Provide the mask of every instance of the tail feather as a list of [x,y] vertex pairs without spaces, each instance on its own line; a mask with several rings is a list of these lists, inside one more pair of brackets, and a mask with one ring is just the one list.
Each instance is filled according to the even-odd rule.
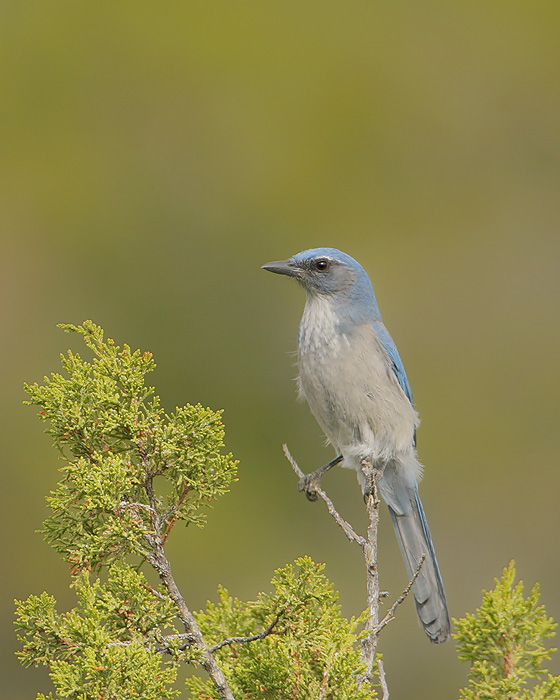
[[426,633],[432,642],[439,643],[447,640],[450,633],[450,619],[442,580],[424,511],[416,488],[414,487],[409,501],[410,507],[399,514],[389,503],[389,510],[410,579],[414,575],[424,554],[426,558],[412,587],[419,619]]

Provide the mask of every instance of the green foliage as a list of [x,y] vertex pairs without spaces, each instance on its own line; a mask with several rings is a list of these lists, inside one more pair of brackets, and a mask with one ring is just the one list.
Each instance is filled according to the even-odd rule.
[[547,670],[540,667],[555,649],[545,649],[544,642],[554,636],[555,622],[545,614],[544,606],[538,605],[539,595],[538,585],[534,586],[528,597],[524,598],[522,581],[515,585],[515,564],[511,562],[504,570],[502,581],[496,580],[495,590],[484,592],[482,605],[475,614],[467,614],[464,619],[455,620],[457,646],[460,660],[471,662],[469,687],[461,691],[461,700],[558,700],[560,696],[560,678],[548,674],[546,680],[541,680]]
[[46,431],[66,459],[61,483],[48,499],[53,514],[43,523],[46,540],[76,568],[97,568],[131,553],[146,557],[148,536],[159,528],[164,542],[177,520],[202,525],[205,520],[204,508],[227,490],[235,474],[237,464],[230,455],[222,455],[224,432],[219,413],[199,406],[186,405],[170,415],[165,414],[152,387],[145,385],[145,376],[156,367],[150,352],[133,351],[126,345],[121,349],[110,339],[104,342],[102,329],[88,320],[81,326],[61,325],[65,331],[80,333],[95,356],[92,363],[69,351],[61,360],[67,375],[53,374],[40,385],[26,385],[30,403],[41,407],[40,415],[49,425]]
[[[322,573],[323,565],[315,564],[308,556],[277,570],[272,582],[276,591],[272,594],[260,594],[256,602],[244,603],[232,597],[221,587],[219,605],[208,603],[207,610],[197,613],[197,620],[207,639],[212,643],[237,635],[249,636],[274,627],[263,640],[247,643],[232,643],[216,651],[216,656],[237,698],[249,697],[253,700],[276,700],[314,698],[345,700],[370,700],[376,697],[374,690],[356,685],[356,674],[363,670],[356,642],[360,639],[355,630],[360,620],[343,618],[331,584]],[[194,697],[201,700],[218,697],[211,683],[192,677],[187,683]]]
[[76,608],[64,614],[57,613],[55,598],[45,593],[17,603],[17,627],[22,648],[18,655],[24,665],[46,665],[50,670],[52,679],[60,698],[70,697],[82,700],[96,698],[125,700],[142,698],[146,700],[175,697],[177,692],[171,688],[175,680],[178,656],[171,656],[163,662],[162,655],[155,650],[162,637],[162,630],[174,632],[175,607],[165,596],[162,588],[156,591],[149,586],[143,575],[122,564],[115,564],[109,568],[107,584],[103,584],[98,580],[91,582],[88,572],[81,572],[73,582],[78,600]]
[[[81,326],[63,325],[64,330],[79,333],[95,356],[90,363],[71,351],[62,358],[64,374],[53,374],[40,385],[26,386],[30,404],[36,405],[64,461],[61,481],[47,499],[51,513],[42,527],[45,538],[69,563],[78,605],[67,613],[58,613],[55,599],[46,593],[17,602],[16,626],[22,647],[18,655],[24,665],[45,665],[49,670],[56,694],[38,695],[38,700],[162,700],[175,697],[178,665],[199,663],[212,679],[190,678],[186,683],[196,700],[225,697],[220,675],[221,668],[236,698],[364,700],[376,697],[373,690],[358,686],[356,678],[362,670],[356,627],[361,620],[341,618],[334,589],[321,572],[322,568],[306,557],[277,571],[273,580],[274,594],[261,594],[255,602],[244,604],[221,589],[219,602],[193,618],[180,592],[165,553],[165,542],[177,521],[203,525],[207,506],[230,487],[237,465],[230,455],[222,454],[224,433],[219,413],[191,404],[165,414],[153,389],[145,384],[145,377],[155,366],[151,355],[103,340],[103,330],[88,320]],[[163,585],[156,590],[138,569],[146,561],[155,569]]]
[[[178,662],[198,660],[200,648],[184,649],[185,635],[177,632],[178,602],[165,587],[155,590],[139,572],[126,563],[126,556],[166,565],[163,545],[177,521],[203,525],[207,506],[228,489],[238,465],[229,454],[222,454],[224,432],[219,412],[189,404],[166,416],[145,376],[156,367],[151,354],[117,347],[112,340],[103,341],[103,330],[88,320],[81,326],[63,325],[63,330],[80,333],[94,357],[90,363],[71,351],[61,358],[65,374],[53,374],[40,385],[25,386],[30,398],[26,403],[39,406],[42,419],[65,461],[62,480],[47,500],[52,512],[43,525],[44,537],[70,564],[79,605],[63,615],[56,613],[56,600],[45,593],[17,603],[17,627],[22,648],[18,655],[24,665],[47,665],[58,696],[87,699],[170,698],[177,694],[173,687]],[[106,569],[106,582],[90,579],[90,572]]]

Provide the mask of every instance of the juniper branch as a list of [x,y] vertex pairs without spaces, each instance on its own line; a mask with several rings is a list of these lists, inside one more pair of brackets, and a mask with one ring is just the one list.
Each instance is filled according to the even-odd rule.
[[235,636],[227,638],[209,648],[212,653],[227,645],[230,645],[236,643],[248,643],[264,639],[268,636],[273,633],[274,629],[278,623],[284,611],[282,609],[275,617],[269,626],[261,632],[248,636]]
[[205,641],[194,616],[188,607],[174,579],[169,561],[166,556],[161,538],[157,533],[156,535],[147,535],[151,545],[151,552],[146,556],[149,562],[157,572],[169,595],[177,607],[179,617],[184,626],[185,632],[201,650],[203,655],[200,663],[212,680],[221,700],[235,700],[232,692],[221,669]]

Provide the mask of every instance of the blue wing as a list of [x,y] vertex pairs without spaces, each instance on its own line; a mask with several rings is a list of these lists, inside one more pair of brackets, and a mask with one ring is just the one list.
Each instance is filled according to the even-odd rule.
[[391,360],[392,368],[402,389],[410,401],[412,405],[414,405],[412,393],[404,367],[396,346],[388,331],[382,322],[376,321],[374,325],[376,333],[383,347]]

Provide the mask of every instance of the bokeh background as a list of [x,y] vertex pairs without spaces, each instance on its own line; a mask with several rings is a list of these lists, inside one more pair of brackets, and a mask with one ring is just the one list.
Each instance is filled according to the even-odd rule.
[[[365,604],[362,560],[320,505],[306,503],[279,448],[285,440],[306,472],[332,457],[305,405],[295,402],[293,350],[304,296],[294,283],[262,272],[259,265],[317,245],[337,246],[358,258],[371,274],[384,317],[401,351],[423,422],[419,434],[420,457],[428,468],[421,488],[454,617],[473,609],[512,556],[526,585],[539,581],[548,613],[560,620],[559,404],[560,200],[560,5],[556,2],[486,1],[272,0],[188,0],[155,4],[143,0],[87,3],[4,0],[0,6],[0,161],[1,417],[1,518],[0,698],[20,700],[50,689],[45,672],[20,668],[14,656],[13,599],[47,590],[59,597],[61,609],[73,605],[67,570],[36,532],[46,514],[44,496],[58,481],[58,459],[32,408],[22,406],[22,385],[59,369],[58,353],[80,342],[56,329],[56,323],[94,319],[115,341],[153,351],[159,366],[152,379],[167,409],[190,401],[224,409],[227,445],[240,460],[240,479],[215,508],[204,531],[177,531],[170,552],[186,600],[196,610],[224,583],[237,596],[250,599],[268,585],[273,569],[305,553],[326,564],[346,615],[359,613]],[[381,637],[391,698],[455,698],[468,670],[456,660],[453,644],[431,647],[417,625],[411,600]],[[396,597],[407,581],[388,519],[383,519],[380,552],[382,584]],[[363,526],[362,504],[353,474],[340,471],[325,481],[344,515]],[[560,673],[558,654],[550,668]]]

